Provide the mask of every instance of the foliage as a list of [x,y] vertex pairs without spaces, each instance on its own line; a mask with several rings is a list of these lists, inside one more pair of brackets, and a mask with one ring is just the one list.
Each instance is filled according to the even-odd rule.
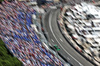
[[1,3],[3,0],[0,0]]
[[0,66],[21,66],[23,64],[15,57],[11,56],[11,55],[6,48],[5,45],[1,39],[0,40]]

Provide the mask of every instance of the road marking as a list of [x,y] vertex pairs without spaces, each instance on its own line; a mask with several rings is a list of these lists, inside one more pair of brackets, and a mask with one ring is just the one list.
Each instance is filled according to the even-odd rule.
[[68,60],[71,60],[69,59],[71,58],[67,57]]
[[[77,62],[78,62],[80,66],[84,66],[70,54],[66,51],[57,39],[52,29],[51,24],[51,17],[52,17],[50,13],[49,22],[49,26],[52,33],[54,37],[58,43],[67,54],[71,57]],[[52,12],[51,11],[51,13],[52,13]]]
[[60,38],[60,39],[62,42],[64,41]]
[[51,38],[52,42],[54,42],[53,38],[52,40]]

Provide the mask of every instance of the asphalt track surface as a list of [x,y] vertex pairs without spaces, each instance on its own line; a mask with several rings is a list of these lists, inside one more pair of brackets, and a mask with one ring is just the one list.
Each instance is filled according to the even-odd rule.
[[83,57],[76,51],[71,47],[71,46],[65,39],[61,33],[58,27],[57,22],[57,17],[60,11],[59,9],[53,9],[51,10],[45,15],[44,20],[44,26],[47,32],[46,31],[48,39],[48,42],[49,40],[50,44],[55,45],[55,44],[62,50],[58,51],[65,59],[67,59],[68,63],[69,62],[74,66],[94,66],[92,64]]

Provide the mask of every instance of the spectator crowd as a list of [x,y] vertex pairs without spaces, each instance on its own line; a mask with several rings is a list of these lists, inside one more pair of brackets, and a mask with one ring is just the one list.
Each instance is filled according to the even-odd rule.
[[18,0],[20,1],[31,2],[38,1],[36,0]]
[[53,54],[47,50],[46,49],[42,44],[39,39],[39,38],[36,33],[35,34],[34,28],[31,27],[32,21],[32,16],[31,16],[32,14],[36,15],[37,11],[33,9],[28,6],[23,2],[16,1],[10,2],[5,1],[4,3],[3,1],[1,5],[0,3],[0,37],[4,42],[8,48],[13,54],[16,57],[24,64],[22,65],[29,66],[63,66],[62,62]]

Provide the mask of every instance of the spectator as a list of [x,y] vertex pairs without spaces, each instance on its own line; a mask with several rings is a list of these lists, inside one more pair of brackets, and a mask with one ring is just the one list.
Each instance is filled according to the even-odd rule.
[[[54,66],[60,65],[62,64],[60,60],[58,59],[52,54],[47,51],[46,48],[43,47],[41,43],[34,30],[35,29],[30,26],[32,24],[32,20],[31,22],[32,18],[31,15],[36,13],[38,12],[33,12],[36,10],[34,10],[28,6],[23,3],[16,1],[10,3],[5,0],[1,6],[0,4],[0,13],[1,11],[3,15],[4,14],[1,18],[0,16],[1,20],[0,21],[0,36],[5,43],[6,45],[13,54],[16,57],[26,66],[36,66],[49,65],[51,66],[53,62],[53,65],[54,63]],[[56,61],[54,62],[52,61]],[[5,3],[7,4],[4,4]]]

